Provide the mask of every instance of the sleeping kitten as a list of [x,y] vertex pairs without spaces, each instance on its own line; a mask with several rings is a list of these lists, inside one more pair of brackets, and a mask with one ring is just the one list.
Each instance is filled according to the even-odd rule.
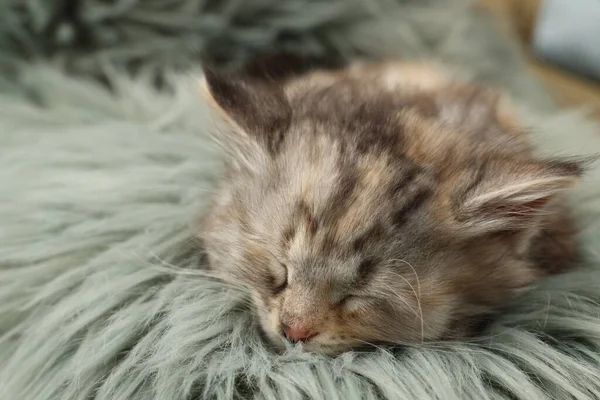
[[577,250],[572,238],[573,228],[560,203],[560,193],[575,184],[583,171],[575,161],[535,159],[523,130],[500,105],[496,93],[473,85],[457,83],[430,65],[389,62],[376,64],[357,64],[335,72],[320,71],[279,82],[251,81],[207,71],[205,79],[206,95],[227,125],[214,136],[228,155],[225,171],[204,219],[201,233],[212,269],[227,280],[249,287],[260,325],[270,342],[282,350],[285,342],[302,342],[305,349],[330,355],[370,343],[414,343],[471,336],[476,320],[499,309],[543,275],[564,270],[574,264]]

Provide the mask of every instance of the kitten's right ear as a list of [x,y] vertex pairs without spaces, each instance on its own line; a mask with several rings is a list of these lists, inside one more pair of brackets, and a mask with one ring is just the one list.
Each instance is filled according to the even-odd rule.
[[472,235],[478,235],[495,231],[519,231],[535,228],[546,213],[547,205],[560,193],[572,187],[578,182],[584,171],[584,163],[571,160],[527,161],[516,159],[501,159],[497,160],[489,160],[475,169],[471,168],[468,177],[454,187],[454,213],[462,228],[462,232]]
[[[216,107],[228,121],[233,123],[238,129],[234,133],[255,141],[272,153],[276,152],[285,132],[290,124],[291,116],[291,108],[281,87],[275,83],[241,78],[232,74],[225,74],[219,73],[209,68],[204,69],[205,76],[204,80],[205,94],[210,104]],[[233,141],[238,142],[240,138],[238,137]]]

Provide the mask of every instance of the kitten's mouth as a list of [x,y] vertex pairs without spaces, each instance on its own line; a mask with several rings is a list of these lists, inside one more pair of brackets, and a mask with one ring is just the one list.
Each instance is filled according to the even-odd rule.
[[319,332],[311,333],[303,333],[299,336],[290,331],[289,328],[282,324],[279,329],[280,331],[280,335],[287,341],[293,344],[300,343],[307,343],[311,341],[318,336],[319,336]]
[[268,346],[272,350],[276,353],[282,353],[290,346],[296,346],[300,345],[305,351],[321,354],[332,355],[336,355],[351,349],[347,348],[338,351],[334,351],[338,346],[329,345],[317,343],[315,340],[319,335],[317,334],[303,341],[292,341],[287,339],[280,328],[279,333],[267,329],[261,324],[256,324],[261,338]]
[[259,324],[259,331],[262,339],[275,353],[282,354],[290,347],[301,346],[303,350],[312,353],[335,357],[347,352],[369,353],[384,348],[397,348],[398,346],[383,342],[375,342],[330,344],[318,342],[319,334],[302,341],[291,341],[285,338],[283,334],[279,335],[274,332],[266,330],[263,326]]
[[313,337],[306,341],[293,343],[287,340],[282,336],[277,335],[273,332],[268,332],[258,323],[261,338],[268,347],[275,353],[280,354],[284,353],[289,346],[302,346],[302,350],[312,353],[319,354],[331,357],[336,357],[344,353],[348,352],[369,353],[384,348],[395,349],[401,346],[383,342],[371,342],[347,344],[332,344],[318,343]]

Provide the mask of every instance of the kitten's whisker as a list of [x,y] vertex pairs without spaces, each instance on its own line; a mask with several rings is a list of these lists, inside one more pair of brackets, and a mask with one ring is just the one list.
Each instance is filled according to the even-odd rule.
[[[200,192],[204,192],[212,194],[218,194],[218,191],[213,188],[214,189],[209,188],[205,188],[197,187],[186,186],[186,189],[188,189]],[[162,188],[145,188],[144,191],[149,192],[157,192],[162,190]]]
[[357,339],[355,339],[357,342],[373,347],[377,349],[385,352],[389,352],[389,350],[382,346],[368,341]]
[[420,279],[416,270],[410,263],[405,260],[401,259],[393,259],[389,261],[397,261],[403,263],[411,268],[415,276],[417,283],[417,288],[419,296],[420,297],[421,296],[421,292]]
[[520,328],[520,326],[516,326],[514,327],[509,327],[493,335],[481,336],[470,338],[463,343],[465,344],[469,344],[486,347],[492,348],[494,348],[489,345],[480,343],[481,342],[493,339],[501,336],[505,334],[516,330]]
[[417,292],[414,287],[406,278],[399,274],[392,271],[392,272],[407,283],[413,292],[414,295],[417,302],[419,313],[421,328],[421,342],[425,341],[424,340],[424,324],[423,313],[422,309],[420,296]]
[[[413,308],[411,304],[406,300],[397,292],[390,286],[384,284],[383,286],[389,290],[391,292],[405,305],[414,313],[416,317],[419,317],[419,314],[417,310]],[[385,293],[385,297],[389,297],[389,293]],[[393,302],[391,306],[394,306]]]
[[[200,246],[200,236],[197,234],[191,234],[189,238],[185,240],[182,244],[187,245],[193,243],[199,246]],[[201,252],[200,254],[202,254]]]
[[383,346],[387,344],[394,346],[400,346],[408,348],[415,348],[419,349],[424,348],[429,348],[434,349],[438,351],[451,351],[448,346],[448,343],[440,342],[410,342],[398,340],[386,341],[380,346],[370,342],[356,339],[359,343],[360,342],[376,347],[376,348],[386,350]]
[[153,264],[152,267],[166,273],[173,275],[187,277],[197,277],[215,279],[219,280],[218,285],[224,287],[228,287],[244,291],[248,291],[248,283],[225,274],[214,271],[198,270],[187,269],[176,266],[163,260],[158,257],[155,257],[162,265]]

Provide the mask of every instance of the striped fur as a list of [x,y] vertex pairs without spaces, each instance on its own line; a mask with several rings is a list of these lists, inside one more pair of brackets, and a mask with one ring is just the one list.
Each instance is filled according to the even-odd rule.
[[[357,64],[340,71],[320,71],[282,82],[254,81],[208,73],[207,86],[212,104],[224,115],[228,127],[219,132],[218,140],[229,152],[225,178],[220,181],[201,233],[213,268],[235,283],[250,287],[262,329],[276,347],[283,348],[282,324],[299,323],[319,333],[304,344],[308,350],[332,354],[367,343],[428,341],[471,335],[479,319],[491,314],[545,273],[564,270],[573,262],[577,251],[570,238],[573,230],[557,196],[576,182],[582,168],[572,161],[534,159],[525,134],[492,90],[453,81],[433,66],[388,62],[376,64]],[[551,261],[543,254],[554,252]]]

